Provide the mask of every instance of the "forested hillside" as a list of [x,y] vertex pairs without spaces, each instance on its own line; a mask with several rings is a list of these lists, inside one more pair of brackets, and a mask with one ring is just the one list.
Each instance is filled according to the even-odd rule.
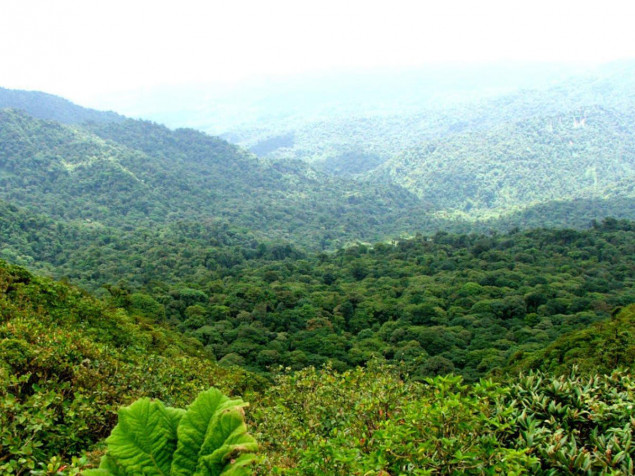
[[[299,132],[258,142],[265,159],[219,138],[191,129],[170,129],[159,124],[81,108],[54,96],[0,89],[0,134],[0,474],[78,474],[103,462],[93,474],[150,474],[132,459],[140,450],[149,468],[158,466],[151,451],[160,446],[163,467],[175,456],[168,451],[192,436],[177,429],[195,398],[217,400],[194,439],[211,440],[227,415],[220,392],[251,402],[233,401],[236,438],[206,462],[217,468],[248,461],[236,455],[260,441],[260,455],[249,469],[255,474],[315,475],[480,474],[630,474],[634,472],[633,418],[635,206],[633,92],[628,63],[602,70],[604,75],[466,103],[452,102],[452,108],[329,120],[317,128],[306,124],[304,143]],[[117,410],[144,396],[164,401],[141,400],[134,408],[152,408],[130,427],[132,410]],[[242,466],[231,474],[245,476]]]
[[113,112],[108,112],[100,111],[79,106],[61,97],[37,91],[28,91],[7,89],[0,87],[0,109],[14,109],[21,110],[36,118],[48,120],[53,120],[67,124],[77,124],[87,122],[116,122],[124,120],[124,117]]
[[262,381],[237,369],[227,370],[216,366],[198,342],[180,335],[170,328],[157,323],[155,318],[126,312],[107,303],[96,300],[78,289],[37,277],[23,269],[0,262],[0,474],[29,474],[29,470],[45,468],[51,456],[69,462],[72,456],[78,456],[108,434],[115,423],[117,408],[142,396],[159,397],[170,404],[181,405],[189,403],[198,392],[213,385],[227,392],[243,392],[262,385]]
[[635,197],[635,140],[631,115],[594,107],[549,117],[541,117],[514,123],[477,133],[468,133],[430,141],[391,160],[372,173],[375,178],[390,183],[397,183],[416,194],[425,202],[444,212],[461,212],[467,215],[483,215],[491,211],[499,212],[541,202],[575,198],[612,198],[616,196]]
[[[615,307],[634,302],[632,263],[635,241],[632,223],[609,221],[587,232],[541,230],[498,236],[437,234],[432,237],[401,241],[395,245],[357,246],[329,255],[236,261],[229,267],[206,272],[199,269],[197,281],[189,280],[190,289],[151,283],[141,291],[152,305],[187,334],[198,338],[224,363],[239,364],[260,372],[279,365],[297,368],[329,362],[338,369],[345,369],[378,357],[403,363],[408,372],[420,377],[453,371],[472,380],[503,367],[512,357],[544,347],[564,333],[607,318]],[[131,297],[132,290],[116,289],[120,306],[136,308],[140,296]]]
[[[24,269],[0,264],[0,470],[5,474],[76,474],[96,465],[105,448],[99,442],[115,425],[117,408],[143,395],[159,398],[170,406],[183,407],[211,384],[229,394],[241,394],[253,405],[247,412],[248,428],[260,444],[261,455],[253,469],[255,474],[332,474],[337,475],[429,472],[433,474],[485,474],[492,471],[521,474],[563,473],[628,474],[633,466],[631,407],[635,387],[628,369],[605,375],[580,376],[574,371],[563,377],[537,374],[495,382],[485,380],[473,385],[464,385],[459,377],[445,376],[420,382],[403,374],[403,369],[375,361],[367,367],[340,373],[329,367],[279,375],[272,384],[237,369],[228,370],[217,367],[195,341],[188,340],[140,313],[114,308],[112,302],[100,302],[71,287],[33,276]],[[606,358],[613,356],[611,324],[594,337],[594,345],[609,349]],[[633,305],[617,316],[617,322],[632,327]],[[144,436],[151,439],[156,436],[149,427]]]
[[386,244],[360,245],[330,254],[312,255],[287,244],[260,242],[247,232],[237,232],[222,224],[178,222],[157,230],[142,228],[122,234],[113,229],[57,224],[49,219],[26,217],[18,210],[7,207],[0,229],[14,240],[5,244],[4,256],[56,276],[62,276],[112,299],[121,307],[171,323],[187,334],[199,339],[217,359],[266,373],[277,364],[297,368],[331,362],[341,370],[378,356],[400,362],[421,377],[452,370],[472,379],[504,366],[514,353],[532,351],[549,344],[561,334],[608,317],[613,308],[633,302],[632,269],[635,241],[632,222],[608,220],[588,231],[542,230],[495,235],[455,235],[444,233]]
[[551,373],[560,374],[568,372],[574,367],[587,374],[595,372],[609,373],[617,367],[625,367],[633,369],[635,365],[635,306],[631,305],[623,309],[618,307],[612,313],[611,318],[594,324],[587,328],[564,335],[548,346],[530,354],[521,359],[511,363],[511,371],[531,369],[537,369]]
[[[224,137],[249,148],[259,155],[274,159],[291,158],[306,160],[331,173],[349,175],[367,172],[389,159],[424,142],[470,132],[486,131],[506,124],[582,111],[587,108],[602,107],[631,115],[635,101],[635,66],[632,61],[622,61],[600,66],[586,71],[560,69],[551,71],[543,65],[532,65],[524,69],[518,65],[512,68],[495,67],[442,71],[432,71],[421,74],[411,73],[385,81],[384,90],[393,85],[394,91],[387,93],[373,85],[379,78],[357,78],[356,85],[348,95],[350,102],[357,98],[356,106],[344,111],[322,104],[321,114],[312,121],[302,121],[312,110],[305,97],[323,98],[308,87],[304,92],[304,100],[294,102],[297,111],[283,122],[277,114],[267,115],[267,109],[263,109],[261,119],[257,125],[235,125]],[[205,129],[205,121],[188,125]],[[163,118],[178,123],[178,119],[166,114]],[[516,76],[522,70],[525,81]],[[279,101],[284,102],[286,95],[280,94]],[[215,111],[209,111],[211,117],[219,114]],[[604,140],[600,134],[598,140]]]
[[400,187],[391,185],[368,186],[327,176],[300,162],[269,164],[222,140],[191,130],[171,130],[153,123],[132,120],[75,127],[34,119],[23,113],[6,110],[0,113],[0,136],[3,146],[0,152],[0,198],[40,214],[63,220],[88,220],[96,226],[105,225],[120,227],[165,223],[177,220],[221,220],[232,223],[232,227],[246,227],[263,237],[290,240],[305,246],[331,248],[354,239],[375,240],[409,230],[427,228],[430,219],[416,197]]
[[[188,129],[171,130],[159,125],[81,108],[54,96],[32,92],[3,90],[4,104],[73,125],[38,120],[12,109],[0,113],[0,167],[1,199],[40,215],[47,215],[64,224],[70,220],[90,220],[94,226],[153,226],[174,221],[219,221],[254,232],[259,240],[284,240],[305,248],[331,250],[358,240],[369,242],[422,232],[502,229],[543,225],[584,227],[607,216],[633,219],[633,170],[635,142],[633,132],[631,62],[604,66],[591,74],[574,76],[555,85],[518,91],[469,103],[455,102],[447,109],[408,109],[399,115],[382,114],[348,126],[335,116],[323,125],[338,133],[343,147],[326,153],[333,143],[323,129],[312,124],[306,131],[317,136],[295,152],[276,156],[303,160],[264,161],[222,140]],[[332,173],[357,174],[357,180],[336,176]],[[298,130],[282,140],[297,140]],[[546,211],[538,220],[532,219],[537,210]],[[328,173],[316,171],[307,161]],[[381,145],[383,141],[390,145],[390,152]],[[574,202],[583,198],[585,205]]]

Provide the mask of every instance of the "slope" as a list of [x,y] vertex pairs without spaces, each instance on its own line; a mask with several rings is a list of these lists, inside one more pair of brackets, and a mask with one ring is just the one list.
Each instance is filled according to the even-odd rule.
[[[491,128],[536,117],[551,116],[592,106],[600,106],[617,110],[623,113],[632,113],[635,102],[635,61],[624,61],[606,64],[590,70],[580,70],[563,64],[549,70],[545,65],[482,65],[478,67],[421,72],[417,75],[395,75],[386,81],[383,92],[367,86],[373,79],[358,78],[355,91],[348,96],[356,99],[354,107],[343,110],[335,104],[324,105],[320,115],[312,115],[309,105],[302,110],[303,101],[297,101],[299,110],[284,122],[274,114],[267,116],[265,108],[260,122],[254,125],[236,126],[223,137],[249,148],[259,155],[273,159],[292,158],[305,160],[330,173],[348,175],[366,172],[394,156],[425,141],[460,133],[485,131]],[[305,95],[322,97],[308,89]],[[342,98],[340,103],[347,104],[351,99]],[[391,85],[395,91],[386,92]]]
[[553,116],[528,119],[477,133],[466,133],[427,142],[402,154],[383,165],[371,174],[372,179],[400,184],[414,193],[437,210],[448,212],[461,212],[468,216],[486,216],[494,211],[499,212],[547,201],[577,198],[596,198],[633,197],[632,183],[635,172],[635,136],[632,132],[634,123],[632,116],[596,106]]
[[287,243],[258,241],[251,232],[231,228],[223,221],[176,221],[157,226],[138,226],[129,230],[78,221],[53,220],[49,217],[35,214],[0,201],[0,259],[58,278],[64,278],[93,292],[102,294],[106,291],[102,286],[116,284],[136,289],[158,283],[177,285],[199,280],[201,276],[221,278],[235,267],[251,260],[267,261],[303,257],[304,253]]
[[36,118],[49,120],[53,120],[68,124],[77,124],[85,122],[116,122],[124,120],[124,117],[113,112],[100,111],[79,106],[61,97],[37,91],[32,91],[5,89],[0,87],[0,109],[8,108],[21,110]]
[[[167,256],[147,261],[148,266],[154,266],[156,279],[137,289],[120,285],[112,288],[121,306],[134,310],[140,307],[140,292],[147,296],[144,302],[160,302],[166,317],[189,335],[199,338],[222,363],[237,363],[262,372],[278,365],[298,368],[330,362],[337,369],[351,368],[378,357],[403,363],[409,374],[420,377],[452,370],[474,380],[502,366],[513,352],[540,349],[562,334],[608,317],[614,308],[634,302],[632,260],[635,232],[632,222],[608,220],[590,230],[536,230],[499,235],[453,235],[444,233],[386,244],[350,247],[331,254],[299,255],[291,250],[258,248],[251,256],[234,252],[220,255],[201,253],[194,247],[190,258],[170,247],[163,250]],[[191,275],[186,281],[158,282],[167,275],[163,263],[171,263],[174,275],[190,264]],[[145,257],[136,255],[133,262]]]
[[220,139],[187,129],[173,131],[153,123],[130,120],[114,123],[93,123],[80,128],[34,119],[24,113],[7,110],[0,112],[0,198],[35,212],[64,220],[82,220],[120,228],[182,220],[222,219],[238,227],[246,227],[265,237],[289,240],[308,246],[330,248],[354,239],[375,240],[407,230],[428,227],[428,219],[418,199],[400,187],[392,185],[363,185],[321,174],[302,162],[267,163]]
[[520,352],[513,357],[510,366],[510,372],[517,372],[521,370],[540,370],[554,374],[561,374],[570,372],[573,367],[577,367],[581,372],[588,373],[600,372],[609,373],[620,366],[632,369],[635,365],[635,303],[622,309],[617,309],[611,318],[592,325],[585,329],[566,334],[547,347],[526,355]]
[[261,380],[238,370],[228,370],[217,367],[196,341],[186,338],[139,315],[130,314],[95,299],[72,287],[34,276],[23,269],[0,262],[0,442],[0,471],[4,474],[26,474],[39,462],[45,463],[53,456],[69,458],[91,448],[110,431],[116,421],[116,410],[122,405],[142,396],[156,397],[178,405],[189,403],[198,392],[213,385],[221,388],[226,392],[242,392],[261,385]]

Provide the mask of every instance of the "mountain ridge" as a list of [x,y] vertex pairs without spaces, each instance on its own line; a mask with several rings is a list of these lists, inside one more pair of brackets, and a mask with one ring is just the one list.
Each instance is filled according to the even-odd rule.
[[388,161],[368,174],[371,179],[400,184],[434,206],[438,210],[456,210],[478,215],[489,210],[500,210],[516,206],[526,206],[552,200],[582,198],[602,198],[615,184],[632,182],[635,172],[635,137],[632,133],[630,116],[611,109],[596,106],[577,111],[513,122],[481,132],[467,132],[446,138],[431,140]]
[[0,87],[0,109],[11,108],[21,110],[36,118],[47,120],[54,120],[67,124],[77,124],[87,122],[118,122],[124,120],[123,116],[111,111],[101,111],[80,106],[62,97],[39,91],[33,91],[9,89]]

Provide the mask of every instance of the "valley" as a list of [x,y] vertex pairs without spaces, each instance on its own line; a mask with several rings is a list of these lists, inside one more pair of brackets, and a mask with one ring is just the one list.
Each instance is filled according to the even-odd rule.
[[[0,89],[0,474],[140,474],[139,464],[154,465],[152,457],[122,458],[126,426],[116,426],[146,404],[160,414],[171,446],[191,402],[217,398],[211,387],[234,399],[233,423],[244,447],[218,442],[224,474],[379,474],[630,474],[635,456],[631,442],[634,391],[635,132],[633,62],[623,61],[588,70],[523,67],[516,71],[467,69],[405,74],[398,89],[387,74],[332,83],[323,77],[269,90],[272,97],[244,94],[220,131],[221,118],[203,107],[196,116],[158,103],[154,116],[169,125],[86,108],[43,92]],[[204,103],[205,89],[191,88],[190,101]],[[209,429],[222,417],[209,415]],[[157,436],[141,427],[142,438]],[[233,95],[214,99],[227,105]]]

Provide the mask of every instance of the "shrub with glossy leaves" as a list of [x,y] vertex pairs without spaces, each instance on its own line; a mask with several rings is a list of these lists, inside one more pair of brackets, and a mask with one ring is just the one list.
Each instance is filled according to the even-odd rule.
[[570,474],[603,475],[634,474],[635,382],[628,371],[617,371],[612,374],[581,377],[574,373],[560,378],[537,372],[508,383],[485,380],[467,386],[459,376],[441,376],[418,382],[404,380],[389,367],[374,364],[367,368],[338,373],[329,368],[320,370],[308,369],[281,377],[258,403],[252,415],[265,456],[258,470],[260,474],[311,475],[445,475],[528,474],[549,475]]
[[540,465],[535,467],[533,472],[537,474],[578,474],[597,475],[634,474],[635,458],[635,381],[628,371],[615,371],[610,375],[578,376],[575,370],[568,376],[553,377],[540,373],[532,373],[512,384],[504,403],[511,411],[505,418],[511,433],[505,442],[510,446],[529,449],[530,453],[538,457]]

